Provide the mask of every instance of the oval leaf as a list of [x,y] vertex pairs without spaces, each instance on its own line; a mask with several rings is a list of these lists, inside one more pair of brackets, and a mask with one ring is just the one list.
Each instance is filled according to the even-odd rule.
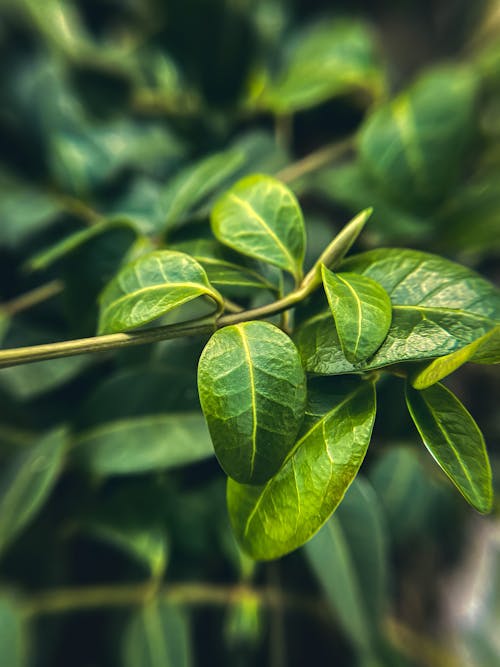
[[84,467],[99,475],[110,475],[131,474],[163,469],[185,465],[213,456],[213,449],[203,416],[198,413],[170,413],[162,415],[149,415],[115,420],[95,427],[75,437],[73,454],[75,461]]
[[473,72],[463,67],[450,67],[435,70],[423,76],[409,89],[388,104],[378,107],[368,118],[360,134],[360,154],[364,167],[385,192],[408,207],[409,202],[434,202],[440,199],[453,180],[474,130],[474,109],[478,82]]
[[407,385],[406,398],[409,411],[425,445],[438,464],[470,504],[481,513],[491,511],[493,497],[491,469],[482,433],[471,415],[454,395],[440,383],[421,391],[416,391]]
[[373,279],[355,273],[341,273],[335,274],[322,265],[322,275],[324,287],[335,322],[338,335],[346,358],[354,364],[363,361],[372,355],[380,346],[386,337],[390,326],[392,314],[391,301],[386,291]]
[[265,261],[291,273],[298,283],[301,279],[306,240],[304,222],[300,207],[293,193],[279,181],[269,176],[255,175],[240,180],[217,201],[212,211],[211,220],[212,229],[217,239],[224,244],[248,256]]
[[124,267],[102,292],[100,299],[100,310],[99,333],[112,333],[135,328],[148,323],[176,308],[201,296],[208,297],[215,303],[217,310],[222,309],[222,298],[210,284],[203,268],[189,255],[175,251],[159,250],[145,255]]
[[60,429],[49,433],[36,444],[28,449],[22,451],[16,456],[2,473],[0,480],[0,553],[26,525],[42,507],[53,489],[63,465],[67,442],[65,432]]
[[174,605],[157,600],[153,600],[145,605],[139,611],[134,612],[125,631],[123,642],[123,667],[188,667],[192,666],[188,621],[184,614]]
[[214,334],[201,355],[198,370],[198,386],[201,403],[220,464],[228,475],[243,483],[261,484],[276,473],[294,443],[304,416],[306,396],[306,380],[298,352],[290,338],[275,326],[265,322],[248,322],[224,328]]
[[375,392],[373,382],[354,380],[348,383],[341,382],[339,391],[321,399],[323,406],[328,397],[330,401],[328,411],[316,410],[314,404],[310,405],[304,433],[296,444],[279,472],[263,486],[241,485],[229,478],[227,494],[229,512],[232,525],[236,535],[243,548],[256,560],[266,560],[277,558],[299,547],[314,535],[337,507],[357,473],[366,453],[370,441],[376,410]]

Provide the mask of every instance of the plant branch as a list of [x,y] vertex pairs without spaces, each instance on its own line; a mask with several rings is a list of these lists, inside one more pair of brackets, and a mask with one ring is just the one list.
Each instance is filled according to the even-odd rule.
[[342,140],[334,142],[315,151],[284,168],[275,174],[276,178],[286,183],[289,183],[317,170],[342,157],[353,149],[355,140],[355,136],[350,136]]
[[0,309],[8,316],[12,316],[41,303],[61,293],[64,288],[64,284],[58,280],[53,280],[13,299],[0,305]]

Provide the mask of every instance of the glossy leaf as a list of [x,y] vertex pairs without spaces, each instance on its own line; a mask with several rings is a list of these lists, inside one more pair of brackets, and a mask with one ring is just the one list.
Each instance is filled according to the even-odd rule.
[[434,384],[452,373],[468,361],[473,361],[477,363],[487,363],[489,364],[500,363],[500,326],[496,326],[487,333],[473,342],[458,351],[434,360],[415,373],[411,375],[411,383],[414,388],[419,390],[424,389]]
[[277,472],[294,443],[303,419],[306,399],[306,381],[298,353],[290,338],[275,326],[265,322],[254,321],[223,328],[214,334],[201,355],[198,368],[198,387],[202,408],[206,418],[218,460],[227,474],[241,483],[262,484]]
[[302,273],[302,264],[305,252],[305,229],[301,209],[293,193],[279,181],[267,176],[258,175],[247,177],[239,181],[217,201],[212,211],[211,220],[212,229],[217,239],[222,243],[246,255],[267,262],[291,273],[299,283]]
[[374,385],[368,381],[353,380],[335,384],[328,394],[325,387],[317,405],[311,397],[302,435],[277,474],[262,486],[243,485],[228,479],[228,506],[232,526],[241,545],[254,559],[263,560],[277,558],[299,547],[314,535],[336,509],[357,473],[366,453],[370,440],[376,411]]
[[95,224],[90,227],[80,230],[71,234],[53,246],[47,249],[42,251],[32,258],[28,263],[29,268],[33,270],[38,270],[45,269],[61,259],[67,256],[92,239],[117,228],[123,228],[130,231],[130,243],[132,244],[137,235],[137,233],[130,221],[118,220],[108,220]]
[[174,605],[157,600],[152,600],[133,613],[125,630],[123,639],[122,664],[126,667],[186,667],[191,667],[192,663],[188,622],[184,614]]
[[474,508],[483,513],[491,510],[493,497],[491,469],[482,433],[470,414],[456,397],[440,383],[418,392],[408,386],[406,394],[408,409],[425,445],[438,464],[466,499]]
[[203,416],[198,413],[170,413],[162,415],[149,415],[138,417],[125,418],[102,424],[80,434],[75,438],[73,456],[76,462],[98,475],[118,475],[138,473],[171,468],[185,465],[208,458],[213,455],[213,449]]
[[196,206],[202,203],[204,199],[218,188],[240,168],[245,163],[245,156],[242,150],[230,150],[213,155],[185,168],[171,180],[161,194],[160,203],[165,219],[165,227],[169,228],[183,221],[184,217]]
[[413,86],[389,103],[378,108],[369,116],[362,129],[359,140],[359,148],[363,165],[389,196],[400,202],[437,202],[453,181],[474,130],[473,117],[478,83],[474,73],[464,67],[434,69],[421,77]]
[[164,250],[160,250],[142,256],[122,269],[103,291],[100,298],[100,310],[99,333],[111,333],[131,329],[145,324],[201,296],[210,298],[218,311],[222,306],[222,298],[211,286],[203,269],[194,259],[182,253]]
[[28,643],[29,639],[26,633],[26,626],[21,610],[14,600],[4,595],[0,595],[0,656],[4,665],[11,667],[26,667],[28,663]]
[[22,450],[13,458],[2,472],[0,479],[0,551],[4,550],[7,545],[15,538],[39,511],[49,496],[57,480],[62,468],[67,447],[66,433],[60,429],[49,433],[40,439],[35,445]]
[[376,495],[368,482],[358,477],[352,484],[337,511],[305,546],[305,552],[314,573],[325,593],[326,598],[345,635],[349,638],[360,657],[375,654],[375,646],[387,608],[388,590],[387,554],[385,528],[382,513]]
[[334,319],[341,346],[346,357],[350,362],[355,364],[368,358],[378,349],[386,337],[391,323],[391,301],[386,291],[372,279],[355,273],[333,273],[323,266],[322,271],[323,285]]
[[383,85],[381,69],[377,61],[376,50],[373,37],[368,27],[360,22],[344,20],[323,21],[298,32],[292,41],[285,57],[285,63],[275,80],[268,84],[257,104],[278,113],[291,113],[318,105],[335,96],[345,94],[357,89],[363,89],[375,95],[379,93]]

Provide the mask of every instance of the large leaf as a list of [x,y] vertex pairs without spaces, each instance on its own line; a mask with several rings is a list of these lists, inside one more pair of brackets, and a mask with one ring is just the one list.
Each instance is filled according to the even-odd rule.
[[28,643],[29,639],[26,635],[25,621],[22,615],[22,611],[14,601],[5,595],[0,595],[0,656],[3,664],[9,667],[25,667],[28,663]]
[[411,250],[381,249],[363,253],[345,260],[339,269],[343,271],[359,273],[376,281],[388,292],[393,305],[392,323],[385,341],[369,361],[355,367],[346,360],[329,313],[320,313],[305,321],[298,330],[296,339],[306,370],[321,374],[347,373],[390,365],[399,362],[440,357],[457,351],[491,331],[500,319],[500,292],[491,284],[467,268],[430,254]]
[[408,408],[425,445],[438,464],[470,504],[480,512],[487,512],[491,509],[493,498],[491,470],[482,433],[470,414],[456,397],[440,383],[418,392],[407,385],[406,395]]
[[302,275],[302,264],[305,252],[305,230],[301,209],[295,197],[287,187],[277,180],[268,176],[256,175],[241,179],[217,201],[212,212],[211,221],[213,232],[220,242],[246,255],[265,261],[291,273],[299,283]]
[[371,31],[361,22],[342,20],[322,21],[298,33],[292,41],[286,54],[284,64],[276,79],[268,84],[257,104],[278,113],[289,113],[309,108],[319,104],[334,96],[344,94],[360,88],[376,95],[380,92],[383,84],[381,69],[377,62],[375,43]]
[[305,546],[305,552],[315,574],[324,591],[329,604],[343,631],[348,636],[361,658],[375,655],[375,646],[387,608],[388,590],[387,556],[385,526],[376,495],[368,482],[358,477],[352,484],[337,511]]
[[263,486],[242,485],[228,479],[228,505],[231,522],[236,535],[243,548],[255,559],[262,560],[277,558],[301,546],[319,529],[337,507],[357,473],[366,453],[370,441],[376,408],[374,386],[372,382],[351,379],[323,386],[319,398],[312,392],[303,434],[290,453],[279,472]]
[[198,387],[202,408],[208,423],[217,458],[228,475],[242,483],[261,484],[277,472],[295,441],[304,415],[306,396],[306,379],[297,350],[288,336],[272,324],[254,321],[223,328],[214,334],[201,355],[198,370]]
[[210,298],[219,311],[222,306],[222,299],[208,281],[205,271],[194,259],[185,254],[173,251],[159,250],[142,256],[122,269],[104,290],[100,298],[100,310],[99,333],[109,333],[131,329],[146,324],[176,308],[201,296]]
[[355,364],[368,358],[378,349],[386,337],[391,323],[391,301],[386,291],[376,282],[368,277],[352,273],[339,273],[335,274],[323,266],[322,271],[323,284],[334,319],[337,331],[344,354],[349,361]]
[[401,202],[437,202],[453,180],[474,129],[474,111],[477,88],[477,79],[472,71],[463,67],[448,67],[434,70],[424,75],[409,89],[389,103],[378,108],[369,116],[362,129],[359,139],[360,156],[366,169],[389,195]]
[[455,352],[432,361],[411,375],[411,385],[416,389],[424,389],[434,384],[450,374],[467,362],[472,361],[479,363],[485,363],[489,364],[500,363],[500,324],[487,333],[470,344]]
[[205,459],[213,455],[213,449],[205,422],[202,415],[198,413],[173,413],[169,414],[141,416],[121,419],[102,424],[80,434],[75,438],[73,455],[76,462],[98,475],[117,475],[138,473],[177,467]]
[[66,433],[62,430],[57,430],[49,433],[33,446],[20,451],[11,461],[2,472],[0,479],[0,552],[4,549],[30,521],[42,507],[50,494],[57,480],[62,468],[67,447]]
[[183,221],[184,217],[196,206],[202,203],[204,199],[219,187],[239,169],[245,163],[245,156],[242,150],[230,150],[213,155],[185,168],[171,180],[161,194],[160,204],[165,218],[165,226],[169,228]]
[[122,664],[126,667],[187,667],[192,666],[191,648],[188,621],[182,612],[174,605],[154,599],[132,614],[123,638]]

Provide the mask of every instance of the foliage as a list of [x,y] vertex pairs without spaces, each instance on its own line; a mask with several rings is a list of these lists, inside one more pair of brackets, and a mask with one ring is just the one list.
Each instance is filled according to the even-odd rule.
[[[315,644],[320,664],[359,665],[488,664],[498,650],[486,632],[455,618],[453,645],[434,638],[439,570],[452,567],[468,543],[467,525],[492,526],[466,507],[495,516],[498,423],[488,399],[499,388],[491,367],[499,363],[500,297],[494,265],[500,248],[498,2],[451,2],[442,32],[428,33],[446,3],[372,3],[311,3],[276,0],[213,2],[6,0],[0,2],[3,110],[0,115],[0,444],[1,662],[16,667],[68,664],[183,666],[216,664],[304,665]],[[411,583],[421,581],[429,591],[428,615],[414,611]],[[416,53],[398,52],[398,32],[415,34]],[[486,595],[482,617],[493,626],[495,607]],[[491,453],[491,464],[482,431],[461,399],[477,413]]]

